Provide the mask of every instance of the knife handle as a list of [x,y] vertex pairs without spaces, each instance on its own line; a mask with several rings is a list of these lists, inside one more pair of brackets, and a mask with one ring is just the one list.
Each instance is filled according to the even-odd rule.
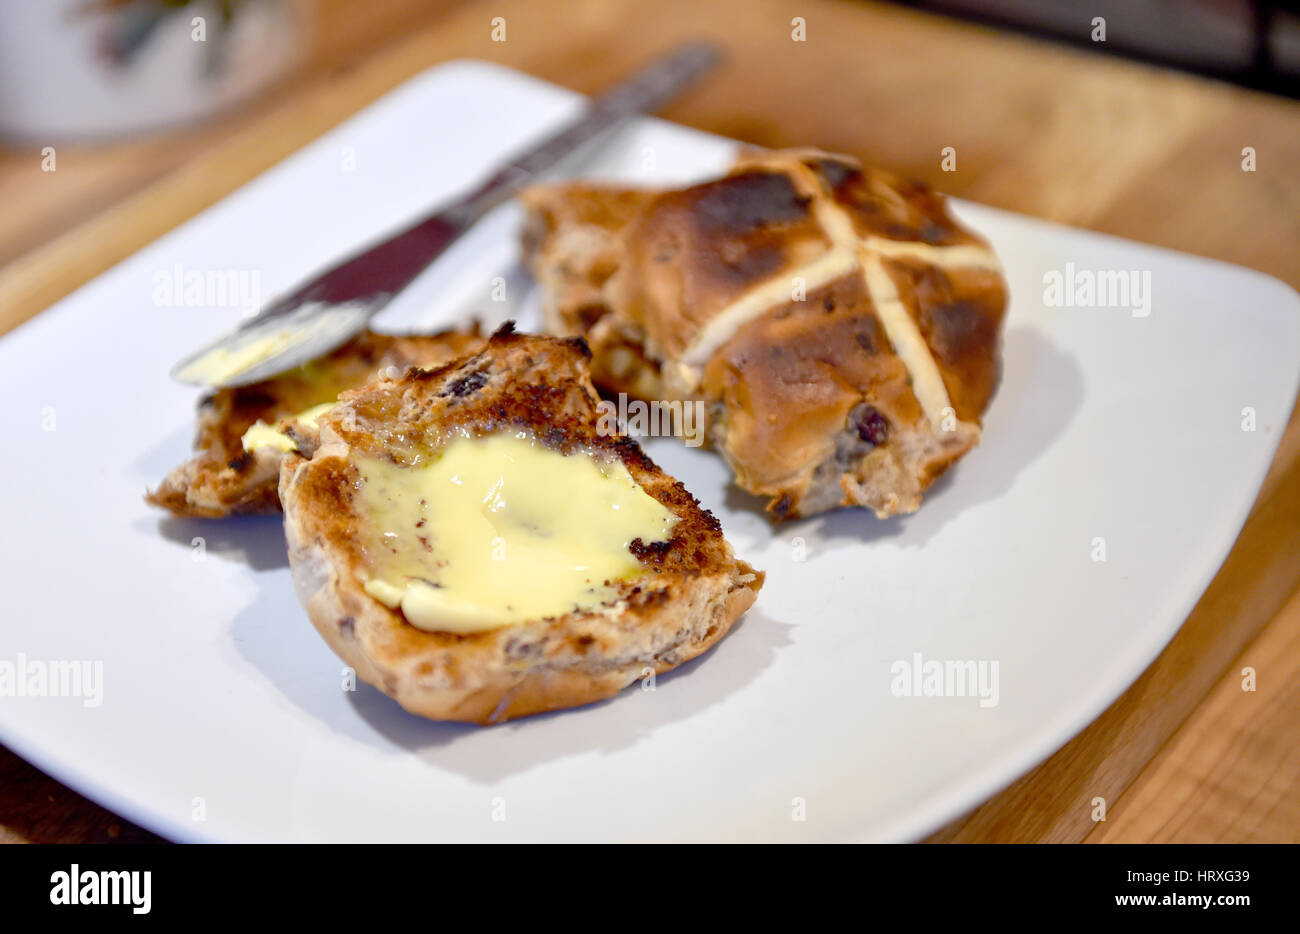
[[457,226],[467,226],[526,186],[565,157],[629,116],[652,112],[718,63],[722,55],[715,44],[691,41],[680,46],[669,55],[648,66],[593,100],[581,117],[557,130],[530,149],[510,159],[475,189],[438,213],[438,217]]

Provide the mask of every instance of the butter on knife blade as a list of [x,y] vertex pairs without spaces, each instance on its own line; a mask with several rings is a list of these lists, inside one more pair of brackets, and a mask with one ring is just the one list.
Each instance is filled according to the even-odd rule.
[[306,304],[290,315],[270,319],[247,329],[243,339],[233,343],[226,337],[177,365],[172,374],[173,378],[184,383],[209,386],[232,386],[256,382],[312,360],[337,346],[341,335],[353,336],[365,327],[372,312],[365,303],[339,305],[322,312]]

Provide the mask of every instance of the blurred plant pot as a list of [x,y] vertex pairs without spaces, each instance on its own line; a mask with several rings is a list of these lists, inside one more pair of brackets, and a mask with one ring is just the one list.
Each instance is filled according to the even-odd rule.
[[95,140],[153,131],[201,120],[252,95],[277,80],[296,64],[303,52],[308,10],[301,0],[0,0],[0,136],[16,142],[38,145]]

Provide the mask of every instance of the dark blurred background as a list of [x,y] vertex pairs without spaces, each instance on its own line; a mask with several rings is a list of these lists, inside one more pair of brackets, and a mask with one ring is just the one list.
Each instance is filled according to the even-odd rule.
[[[1265,91],[1300,99],[1300,0],[1050,0],[895,0],[903,5],[953,15],[1105,52],[1175,67]],[[1105,41],[1095,41],[1093,21],[1097,16],[1105,20]]]

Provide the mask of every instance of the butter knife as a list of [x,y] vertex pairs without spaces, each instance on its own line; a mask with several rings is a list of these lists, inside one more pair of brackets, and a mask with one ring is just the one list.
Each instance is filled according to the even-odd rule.
[[171,369],[172,378],[182,383],[211,387],[244,385],[272,377],[328,353],[360,333],[375,314],[486,213],[503,203],[567,156],[635,115],[652,112],[715,66],[721,57],[716,46],[706,43],[686,43],[592,101],[581,116],[497,168],[486,180],[457,200],[379,244],[347,258],[277,300],[231,332],[184,358]]

